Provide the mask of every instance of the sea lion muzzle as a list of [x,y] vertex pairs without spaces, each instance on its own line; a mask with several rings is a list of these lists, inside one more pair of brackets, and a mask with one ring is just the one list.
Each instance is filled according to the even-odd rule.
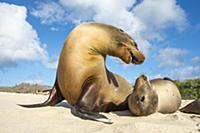
[[145,58],[143,54],[141,53],[133,52],[135,53],[131,52],[130,52],[132,59],[131,63],[136,64],[140,64],[144,62]]

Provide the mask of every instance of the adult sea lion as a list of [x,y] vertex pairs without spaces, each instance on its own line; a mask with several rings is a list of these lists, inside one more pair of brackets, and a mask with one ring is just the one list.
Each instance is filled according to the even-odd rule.
[[56,104],[65,99],[73,106],[72,113],[82,118],[87,119],[97,120],[99,118],[104,118],[103,116],[92,112],[106,112],[116,110],[128,109],[127,104],[123,104],[129,94],[132,92],[132,87],[125,79],[118,75],[111,72],[107,69],[105,65],[106,55],[114,56],[119,58],[126,63],[140,64],[144,62],[145,57],[139,50],[134,40],[126,33],[122,30],[116,27],[110,25],[99,23],[84,23],[79,25],[71,32],[67,38],[61,53],[57,70],[57,74],[55,83],[48,99],[44,103],[32,105],[21,105],[27,107],[40,107],[49,105],[52,106]]
[[168,78],[160,79],[154,79],[149,81],[149,80],[146,75],[142,75],[136,79],[136,82],[134,88],[133,93],[131,93],[128,99],[128,103],[130,111],[135,115],[142,116],[148,115],[154,113],[154,112],[167,113],[172,113],[176,111],[177,111],[181,104],[181,96],[179,90],[173,81]]

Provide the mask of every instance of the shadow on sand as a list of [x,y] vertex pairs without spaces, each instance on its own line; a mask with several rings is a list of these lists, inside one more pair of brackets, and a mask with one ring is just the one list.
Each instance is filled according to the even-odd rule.
[[133,114],[128,110],[124,110],[126,111],[115,111],[111,112],[119,116],[124,116],[131,117],[129,116],[133,117]]
[[[133,116],[129,110],[126,110],[122,111],[113,111],[111,112],[119,116],[130,116],[128,117]],[[72,108],[72,104],[71,106],[67,101],[63,101],[59,103],[55,106],[58,107],[62,107],[70,109]]]
[[71,106],[67,101],[63,101],[59,103],[55,106],[58,107],[62,107],[70,109],[72,108],[72,104]]

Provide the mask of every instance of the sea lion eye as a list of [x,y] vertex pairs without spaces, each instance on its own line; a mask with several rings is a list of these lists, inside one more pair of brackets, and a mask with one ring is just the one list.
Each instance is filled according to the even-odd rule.
[[138,46],[136,42],[134,42],[134,44],[136,48],[137,50],[138,48]]
[[135,46],[138,47],[138,46],[135,42]]
[[140,100],[142,102],[144,102],[145,98],[145,96],[142,96]]

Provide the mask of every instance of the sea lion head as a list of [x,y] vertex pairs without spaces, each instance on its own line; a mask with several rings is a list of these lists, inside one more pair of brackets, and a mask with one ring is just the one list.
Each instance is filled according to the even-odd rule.
[[125,32],[121,29],[114,27],[114,28],[111,33],[112,35],[112,43],[117,46],[117,48],[115,52],[119,55],[120,55],[119,58],[123,59],[121,60],[128,64],[132,63],[135,64],[140,64],[144,62],[145,58],[144,54],[140,51],[137,44],[132,37]]
[[134,115],[141,116],[145,116],[153,113],[157,111],[156,110],[158,105],[158,98],[157,94],[153,89],[147,77],[148,76],[142,75],[141,76],[137,78],[135,84],[133,92],[128,98],[128,105],[130,110]]
[[[125,32],[121,29],[113,26],[111,25],[100,23],[89,23],[89,25],[93,27],[93,29],[89,31],[93,32],[89,35],[92,36],[92,35],[96,38],[93,40],[98,40],[96,39],[101,38],[101,42],[99,43],[104,43],[105,45],[105,47],[99,47],[96,49],[98,52],[110,55],[117,57],[118,57],[123,61],[128,64],[132,63],[135,64],[140,64],[144,62],[145,58],[145,57],[141,51],[139,49],[137,44],[132,37]],[[89,32],[88,30],[87,32]],[[95,36],[96,35],[98,36]]]

